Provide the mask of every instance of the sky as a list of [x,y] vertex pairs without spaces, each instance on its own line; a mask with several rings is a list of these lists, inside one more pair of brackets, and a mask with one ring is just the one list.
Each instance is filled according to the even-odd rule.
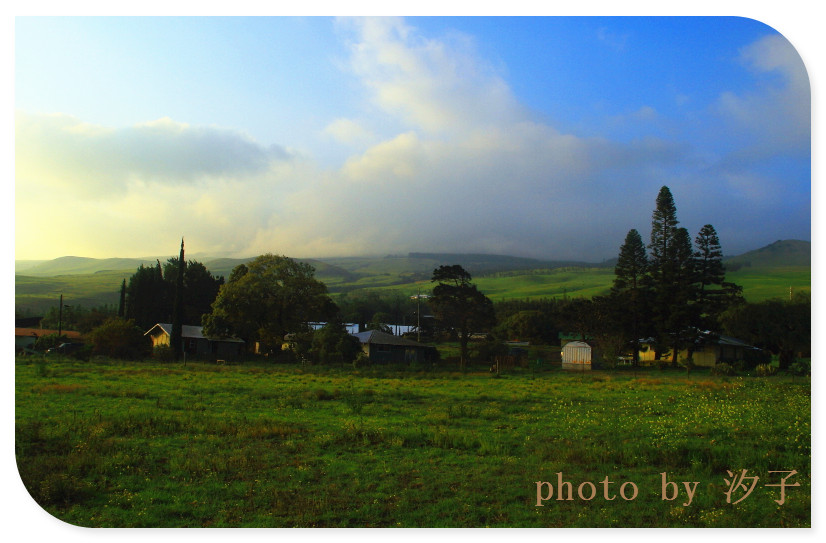
[[706,223],[716,227],[725,254],[739,254],[782,239],[811,239],[811,100],[809,78],[801,55],[785,36],[764,22],[740,17],[17,17],[14,22],[14,225],[15,259],[48,259],[69,255],[103,258],[175,255],[183,235],[189,254],[247,257],[269,252],[298,258],[442,252],[487,253],[596,262],[614,257],[632,227],[647,241],[658,190],[668,185],[674,197],[680,222],[694,237]]

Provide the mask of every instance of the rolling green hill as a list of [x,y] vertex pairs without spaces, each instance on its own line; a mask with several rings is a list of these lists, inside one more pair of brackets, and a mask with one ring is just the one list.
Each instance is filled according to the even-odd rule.
[[796,240],[778,240],[768,246],[739,255],[725,259],[727,269],[734,271],[745,268],[798,268],[811,266],[811,242]]
[[[613,263],[593,264],[578,262],[546,261],[499,255],[413,253],[403,256],[330,258],[302,260],[316,267],[316,274],[334,296],[349,292],[372,291],[410,295],[432,289],[430,279],[433,269],[444,264],[460,264],[471,273],[480,290],[494,300],[554,297],[589,297],[606,292],[613,282]],[[56,305],[60,294],[64,295],[64,303],[86,307],[117,304],[121,282],[131,276],[141,264],[155,264],[153,259],[62,257],[51,261],[23,264],[24,273],[15,275],[15,309],[22,315],[37,315]],[[811,243],[806,241],[786,240],[724,260],[728,269],[727,279],[743,286],[747,301],[758,301],[776,297],[787,298],[790,292],[811,291]],[[205,258],[199,260],[215,275],[228,276],[232,268],[251,259]]]

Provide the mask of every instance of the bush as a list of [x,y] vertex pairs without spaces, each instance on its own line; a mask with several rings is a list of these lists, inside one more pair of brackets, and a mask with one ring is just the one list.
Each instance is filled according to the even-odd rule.
[[69,355],[76,359],[81,361],[88,362],[91,358],[93,350],[92,346],[88,344],[84,344]]
[[153,348],[152,353],[152,358],[162,362],[170,362],[174,360],[174,354],[172,348],[168,345],[158,345]]
[[356,356],[352,363],[354,369],[358,369],[367,367],[370,363],[368,355],[363,352],[359,352]]
[[93,346],[93,354],[132,360],[140,360],[150,355],[152,347],[151,340],[145,336],[143,331],[135,325],[135,321],[117,317],[108,320],[102,325],[94,329],[87,336]]
[[792,375],[799,376],[804,376],[811,375],[811,361],[808,359],[798,359],[793,363],[789,366],[788,370]]
[[733,376],[737,374],[737,372],[734,367],[726,363],[717,363],[711,370],[711,375],[729,376]]
[[756,370],[757,376],[762,377],[767,377],[776,374],[777,370],[775,367],[769,364],[761,364],[756,366]]
[[67,336],[55,334],[48,334],[37,337],[32,349],[43,353],[50,348],[55,348],[63,343],[69,342]]

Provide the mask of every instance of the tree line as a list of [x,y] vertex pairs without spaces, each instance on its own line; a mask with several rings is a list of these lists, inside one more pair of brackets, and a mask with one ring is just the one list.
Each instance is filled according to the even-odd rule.
[[[663,362],[676,366],[679,352],[688,352],[686,363],[691,364],[692,353],[724,332],[780,355],[781,367],[787,367],[797,355],[807,351],[810,338],[810,300],[800,296],[789,302],[777,300],[752,305],[744,301],[741,287],[726,280],[719,237],[712,224],[703,225],[693,239],[687,229],[679,226],[674,199],[668,187],[660,188],[652,216],[650,240],[646,245],[637,229],[629,230],[619,250],[613,285],[608,293],[591,298],[515,300],[494,303],[473,284],[471,274],[458,265],[440,266],[431,275],[432,293],[426,301],[399,295],[382,296],[375,292],[342,294],[335,302],[311,265],[269,253],[233,268],[228,278],[213,276],[201,262],[185,260],[183,239],[179,256],[153,266],[140,266],[128,281],[123,280],[117,318],[105,320],[113,309],[93,310],[77,321],[93,331],[108,325],[110,336],[138,338],[129,328],[141,331],[143,347],[126,351],[133,355],[146,352],[144,332],[158,322],[173,323],[172,348],[175,354],[181,351],[180,337],[182,324],[200,324],[208,337],[238,337],[245,341],[249,350],[278,355],[287,336],[301,358],[319,361],[351,361],[359,350],[342,323],[356,322],[366,329],[381,329],[388,324],[421,324],[424,340],[451,339],[459,342],[459,363],[464,369],[471,359],[471,336],[484,335],[488,340],[474,349],[485,357],[501,352],[504,340],[513,339],[558,346],[560,333],[575,334],[596,344],[608,364],[629,353],[636,365],[643,340]],[[322,331],[313,332],[306,324],[313,322],[328,323]]]

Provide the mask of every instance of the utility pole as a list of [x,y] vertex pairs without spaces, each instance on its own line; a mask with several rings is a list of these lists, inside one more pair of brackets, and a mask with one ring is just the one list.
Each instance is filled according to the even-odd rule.
[[421,297],[420,292],[420,286],[417,290],[417,339],[420,344],[421,340],[421,336],[420,319],[420,301]]
[[63,301],[63,296],[61,293],[59,301],[59,319],[58,334],[58,338],[62,333],[62,323]]

